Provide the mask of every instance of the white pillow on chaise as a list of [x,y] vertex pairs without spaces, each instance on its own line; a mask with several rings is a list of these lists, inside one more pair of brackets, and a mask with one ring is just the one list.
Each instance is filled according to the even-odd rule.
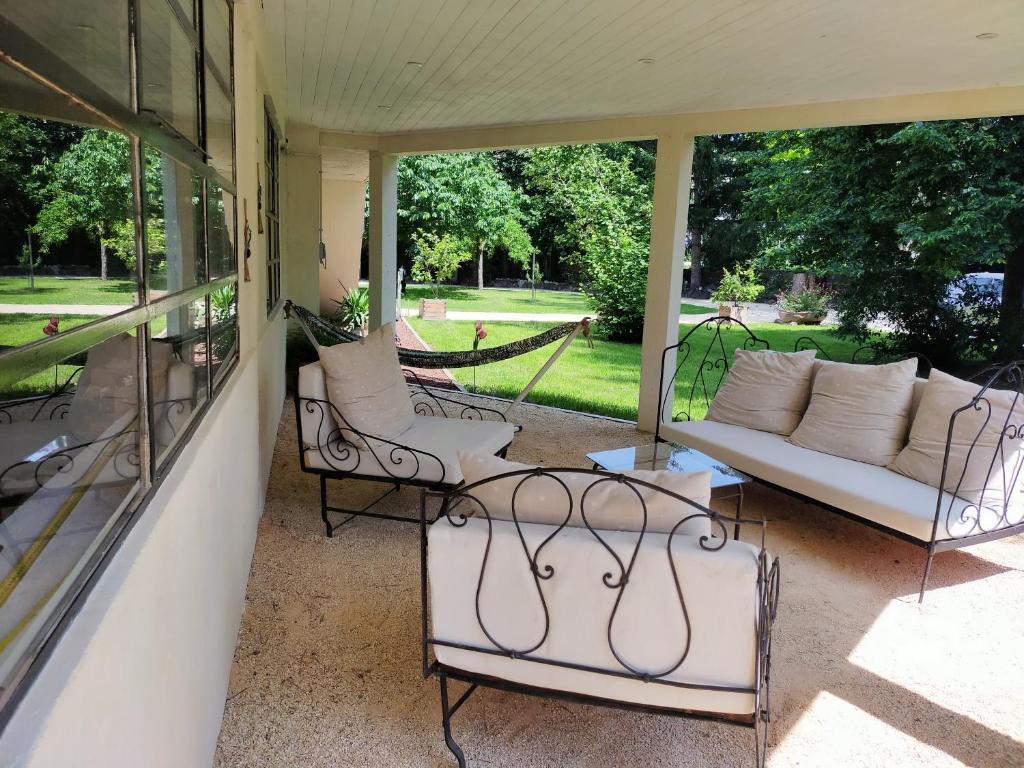
[[[595,486],[598,476],[586,473],[568,472],[556,475],[567,487],[572,497],[573,514],[567,525],[574,527],[586,527],[579,510],[585,492],[587,521],[596,530],[640,531],[643,521],[643,507],[631,487],[638,489],[647,509],[646,532],[668,533],[682,520],[691,515],[700,515],[680,526],[676,534],[696,536],[712,535],[712,527],[708,518],[697,508],[681,502],[668,495],[640,486],[625,487],[615,482],[603,482]],[[512,502],[515,494],[516,519],[521,523],[562,524],[569,509],[569,498],[564,487],[550,477],[540,477],[527,480],[516,494],[516,487],[524,480],[522,475],[484,484],[468,492],[483,505],[492,519],[512,520]],[[651,483],[707,508],[710,502],[711,471],[687,472],[638,470],[622,473],[627,477]],[[464,481],[468,485],[505,473],[533,469],[538,466],[508,461],[492,455],[460,451],[458,457]]]
[[325,373],[328,399],[344,420],[341,430],[348,441],[361,442],[346,425],[368,436],[387,439],[396,437],[412,427],[415,415],[409,392],[399,361],[394,339],[394,327],[389,324],[372,331],[362,340],[318,348],[321,365]]

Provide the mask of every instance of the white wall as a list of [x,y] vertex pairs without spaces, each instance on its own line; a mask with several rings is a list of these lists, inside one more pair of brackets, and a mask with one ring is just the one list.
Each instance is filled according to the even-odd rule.
[[284,175],[281,191],[284,202],[282,232],[282,264],[284,297],[314,311],[318,308],[320,295],[319,254],[321,195],[321,162],[318,130],[312,126],[292,123],[287,125],[287,148],[283,158]]
[[327,258],[326,268],[320,270],[320,312],[331,313],[338,309],[333,300],[342,298],[344,291],[339,281],[351,290],[358,284],[361,250],[364,227],[364,209],[366,185],[364,181],[354,181],[323,179],[324,236]]
[[257,222],[257,166],[262,177],[264,95],[272,94],[274,103],[283,104],[280,69],[258,53],[267,49],[260,5],[256,0],[237,0],[236,7],[236,141],[240,241],[246,207],[253,234],[248,282],[240,258],[239,313],[241,352],[239,364],[142,515],[113,556],[33,682],[0,737],[0,767],[61,768],[72,766],[192,768],[211,765],[219,730],[255,540],[284,393],[285,320],[280,310],[266,317],[266,244]]

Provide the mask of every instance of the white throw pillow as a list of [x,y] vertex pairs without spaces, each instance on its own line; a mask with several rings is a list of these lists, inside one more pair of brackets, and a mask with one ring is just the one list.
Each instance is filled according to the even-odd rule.
[[[573,527],[587,527],[580,512],[581,504],[585,503],[586,521],[593,529],[601,530],[640,531],[643,525],[643,505],[647,508],[646,532],[669,533],[682,520],[691,515],[700,515],[680,526],[677,534],[699,536],[712,534],[711,521],[696,508],[665,494],[641,486],[628,487],[615,482],[602,482],[595,486],[598,476],[582,472],[555,473],[564,486],[550,476],[531,478],[523,482],[525,476],[517,476],[484,484],[468,492],[483,505],[492,519],[513,520],[512,506],[515,495],[516,519],[521,522],[562,525],[569,510],[569,493],[572,499],[572,515],[567,524]],[[654,484],[705,508],[709,506],[711,471],[689,473],[639,470],[623,473],[628,477]],[[512,462],[490,455],[460,451],[458,457],[466,486],[508,472],[537,469],[537,466]],[[643,504],[631,488],[639,490]],[[523,483],[517,494],[516,487]]]
[[[951,438],[948,463],[943,489],[972,503],[993,510],[997,518],[1001,516],[1006,505],[1015,506],[1021,495],[1021,465],[1024,460],[1024,433],[1019,429],[1024,413],[1024,402],[1017,402],[1020,396],[1014,391],[988,389],[977,409],[968,407],[958,414]],[[911,429],[909,442],[889,468],[938,489],[940,483],[950,421],[954,412],[968,405],[981,389],[979,384],[965,381],[936,370],[932,370]],[[1014,495],[1009,501],[1006,497],[1007,490]]]
[[820,366],[814,377],[810,401],[798,427],[789,438],[789,442],[801,447],[853,460],[886,467],[895,459],[905,445],[912,403],[917,359],[909,359],[901,362],[881,365],[861,365],[831,362]]
[[347,426],[367,436],[388,439],[396,437],[412,426],[415,416],[410,394],[401,369],[395,344],[393,326],[388,324],[371,332],[362,340],[318,348],[321,364],[325,374],[328,399],[344,420],[340,426],[347,440],[362,444]]
[[752,351],[735,349],[733,364],[709,407],[706,419],[714,421],[788,436],[796,429],[807,406],[810,395],[813,369],[816,349],[787,354],[768,350]]

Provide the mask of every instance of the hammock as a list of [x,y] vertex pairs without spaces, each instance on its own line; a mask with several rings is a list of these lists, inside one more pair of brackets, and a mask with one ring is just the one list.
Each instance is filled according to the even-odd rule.
[[[530,337],[495,347],[478,350],[447,352],[416,350],[398,347],[398,355],[401,365],[425,369],[460,368],[498,362],[531,352],[566,337],[582,331],[589,341],[589,317],[577,322],[567,322]],[[320,346],[356,341],[363,338],[358,334],[342,330],[325,321],[315,314],[289,300],[284,305],[286,313],[297,320],[315,345]]]

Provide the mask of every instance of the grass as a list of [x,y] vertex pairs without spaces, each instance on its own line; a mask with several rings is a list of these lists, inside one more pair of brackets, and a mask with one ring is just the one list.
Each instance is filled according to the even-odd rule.
[[98,278],[64,278],[43,276],[35,278],[35,289],[29,288],[29,277],[0,277],[0,304],[90,304],[131,305],[136,284],[132,280],[118,279],[102,280]]
[[[17,347],[46,337],[41,330],[49,322],[49,316],[40,314],[0,314],[0,344]],[[44,393],[53,391],[55,378],[54,368],[50,368],[21,380],[0,394],[0,399],[8,399]],[[96,319],[96,316],[76,315],[62,315],[60,319],[60,330],[65,331]],[[56,378],[61,384],[78,366],[71,365],[57,365]]]
[[[587,314],[594,312],[583,293],[575,292],[536,290],[536,301],[531,301],[531,292],[527,289],[484,288],[478,289],[459,286],[442,286],[439,296],[448,302],[448,309],[454,311],[468,311],[515,313],[546,313]],[[408,309],[418,308],[420,298],[434,298],[434,293],[431,287],[409,285],[403,295],[401,306]],[[712,311],[706,307],[683,303],[681,307],[682,314],[708,314]]]
[[[596,339],[592,350],[585,340],[578,338],[547,373],[528,398],[528,402],[555,406],[579,411],[636,420],[640,372],[640,345]],[[525,386],[558,345],[553,344],[540,350],[499,363],[479,367],[475,371],[477,392],[511,398]],[[810,336],[835,360],[848,361],[859,344],[836,337],[831,328],[813,328],[764,324],[750,325],[756,335],[767,340],[773,350],[791,351],[800,336]],[[433,349],[448,351],[471,349],[474,323],[456,321],[438,322],[410,318],[411,325]],[[504,322],[486,324],[488,335],[483,346],[495,346],[533,335],[550,327],[550,323],[524,322]],[[686,406],[687,396],[699,363],[695,355],[680,371],[674,413]],[[723,331],[723,342],[728,355],[747,337],[740,328]],[[473,392],[474,368],[464,368],[451,371],[461,384]],[[707,408],[702,401],[694,403],[692,418],[702,418]],[[689,326],[681,326],[681,335],[689,330]]]

